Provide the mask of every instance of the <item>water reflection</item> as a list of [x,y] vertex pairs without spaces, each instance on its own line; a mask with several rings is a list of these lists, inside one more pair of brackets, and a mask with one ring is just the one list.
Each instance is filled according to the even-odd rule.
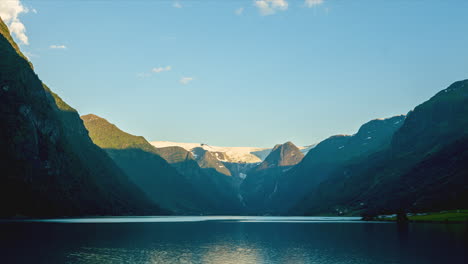
[[[16,220],[16,222],[30,222],[53,223],[154,223],[177,222],[193,222],[216,221],[249,222],[280,222],[284,223],[288,222],[292,223],[297,222],[360,222],[361,217],[314,217],[292,216],[288,217],[260,216],[145,216],[141,217],[105,217],[83,218],[68,218],[46,219],[32,219]],[[7,220],[3,220],[3,222],[10,222]]]
[[249,248],[241,245],[223,244],[220,245],[212,245],[205,249],[207,250],[201,252],[202,258],[201,257],[202,263],[210,263],[233,264],[237,263],[240,264],[261,263],[261,257],[258,252],[258,248]]
[[73,223],[0,223],[0,249],[1,263],[74,263],[78,264],[111,263],[205,263],[209,264],[278,263],[362,264],[409,263],[466,263],[468,248],[466,237],[466,225],[425,224],[410,224],[403,229],[395,224],[326,221],[322,222],[313,221],[307,222],[300,218],[295,222],[288,219],[256,222],[251,219],[240,218],[197,221],[163,222]]

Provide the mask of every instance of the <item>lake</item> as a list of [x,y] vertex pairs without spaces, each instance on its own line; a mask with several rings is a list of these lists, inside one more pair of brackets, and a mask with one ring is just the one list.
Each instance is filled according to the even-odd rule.
[[367,264],[376,263],[468,263],[468,233],[466,224],[451,224],[415,223],[404,225],[382,222],[363,222],[353,218],[312,217],[142,217],[61,219],[17,221],[0,221],[0,263],[196,263],[220,264],[267,263]]

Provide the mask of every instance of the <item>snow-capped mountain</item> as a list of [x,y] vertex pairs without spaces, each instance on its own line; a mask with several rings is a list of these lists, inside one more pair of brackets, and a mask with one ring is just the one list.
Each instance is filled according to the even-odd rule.
[[[263,161],[270,153],[272,149],[270,148],[246,147],[228,147],[212,146],[207,144],[201,143],[185,143],[165,141],[154,141],[150,142],[154,147],[158,148],[171,147],[176,146],[181,147],[192,153],[196,160],[197,156],[196,149],[201,148],[207,151],[212,153],[218,160],[222,162],[233,163],[259,163]],[[299,149],[305,154],[316,145],[309,145],[311,146],[299,147]]]
[[[157,148],[162,148],[166,147],[175,146],[181,147],[192,153],[196,158],[197,153],[195,153],[194,149],[201,148],[214,154],[214,155],[218,160],[223,162],[238,163],[257,163],[262,161],[268,154],[272,150],[267,148],[247,147],[226,147],[212,146],[207,144],[199,143],[184,143],[164,141],[152,141],[151,144]],[[266,151],[266,155],[262,154]]]

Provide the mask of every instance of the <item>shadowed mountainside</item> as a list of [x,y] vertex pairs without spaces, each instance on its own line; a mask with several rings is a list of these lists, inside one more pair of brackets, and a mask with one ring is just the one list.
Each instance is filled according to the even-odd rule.
[[240,187],[240,192],[244,202],[250,213],[259,213],[261,214],[268,213],[270,209],[267,204],[272,195],[276,192],[277,187],[276,185],[277,179],[281,174],[286,172],[301,161],[304,155],[294,144],[290,142],[276,145],[271,152],[262,163],[250,170]]
[[344,165],[356,158],[364,158],[371,154],[379,151],[387,146],[390,142],[393,135],[401,126],[406,118],[402,115],[389,118],[372,120],[362,125],[356,134],[352,135],[338,135],[329,137],[310,150],[301,162],[290,170],[280,175],[276,183],[277,187],[275,194],[271,196],[269,203],[269,209],[276,213],[288,213],[289,209],[315,189],[317,185],[329,177],[329,176],[336,168]]
[[411,111],[402,126],[395,133],[389,146],[372,155],[365,157],[360,157],[345,165],[335,169],[327,180],[320,184],[316,191],[297,204],[293,211],[299,212],[304,211],[309,214],[326,213],[337,213],[360,212],[364,215],[373,215],[382,213],[408,211],[432,211],[464,208],[468,208],[468,161],[467,157],[468,141],[468,79],[454,83]]
[[[200,168],[188,152],[184,153],[184,149],[157,149],[142,137],[129,134],[123,131],[103,118],[90,114],[82,117],[93,141],[107,152],[112,159],[127,173],[132,181],[145,191],[149,197],[162,206],[179,214],[216,214],[239,213],[241,209],[240,203],[234,191],[229,182],[229,177],[221,174],[210,173],[211,169],[206,171]],[[170,160],[169,164],[164,158]]]
[[28,61],[11,38],[7,27],[0,19],[0,118],[2,126],[0,130],[0,166],[2,173],[0,191],[1,216],[27,216],[34,217],[100,215],[141,215],[165,213],[141,192],[100,148],[93,144],[77,112],[63,101],[41,82]]

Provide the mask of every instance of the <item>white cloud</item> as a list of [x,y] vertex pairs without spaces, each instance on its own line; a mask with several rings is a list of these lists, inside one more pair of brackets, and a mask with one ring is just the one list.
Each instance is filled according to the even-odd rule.
[[146,78],[152,76],[154,74],[158,74],[162,72],[169,71],[173,70],[171,66],[166,66],[164,67],[158,67],[152,68],[150,72],[143,72],[137,73],[137,77],[142,78]]
[[324,3],[324,0],[305,0],[304,4],[305,6],[310,8],[316,6],[320,5]]
[[191,77],[183,77],[178,81],[182,84],[185,85],[189,83],[195,79]]
[[160,73],[165,71],[169,71],[173,68],[171,66],[167,66],[165,67],[160,67],[154,68],[153,67],[152,72],[156,73]]
[[9,28],[10,32],[17,38],[18,38],[21,43],[28,45],[29,41],[26,33],[26,29],[24,25],[20,20],[18,16],[23,13],[27,13],[30,11],[26,7],[25,8],[19,0],[6,0],[8,1],[0,0],[0,16],[5,23],[6,23]]
[[182,8],[183,7],[181,3],[177,1],[173,3],[173,7],[176,8]]
[[66,49],[68,48],[64,45],[50,45],[49,48],[52,49]]
[[254,4],[259,10],[261,15],[271,15],[276,13],[276,11],[283,11],[288,9],[288,2],[285,0],[254,0]]
[[241,7],[239,8],[234,11],[236,15],[242,15],[244,10],[244,9],[245,8]]

